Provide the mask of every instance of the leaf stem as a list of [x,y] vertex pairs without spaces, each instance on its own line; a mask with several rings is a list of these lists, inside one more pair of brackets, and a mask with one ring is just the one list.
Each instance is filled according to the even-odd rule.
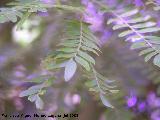
[[83,28],[83,24],[81,19],[80,21],[80,32],[79,43],[74,57],[76,57],[82,45],[82,43],[83,31],[82,32]]

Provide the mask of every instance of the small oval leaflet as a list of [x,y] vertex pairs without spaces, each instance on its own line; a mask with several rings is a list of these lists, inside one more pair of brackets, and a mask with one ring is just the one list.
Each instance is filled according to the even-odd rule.
[[72,59],[71,59],[66,63],[65,67],[64,78],[66,82],[68,81],[72,78],[76,71],[77,67],[77,66],[76,62]]
[[112,106],[108,100],[107,100],[103,94],[100,94],[100,97],[103,104],[107,107],[114,108],[114,106]]
[[159,54],[157,55],[156,55],[153,61],[153,63],[159,67],[160,67],[160,54]]
[[37,110],[38,109],[43,109],[44,104],[42,100],[38,95],[37,98],[35,102]]

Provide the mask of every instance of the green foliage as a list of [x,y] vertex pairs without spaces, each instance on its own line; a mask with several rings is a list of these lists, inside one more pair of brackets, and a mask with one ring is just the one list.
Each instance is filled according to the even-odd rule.
[[[56,70],[62,68],[64,68],[64,77],[65,81],[68,81],[72,79],[77,70],[77,67],[80,66],[86,70],[86,73],[92,73],[94,77],[92,82],[96,82],[96,84],[89,85],[90,89],[94,90],[99,93],[100,97],[100,98],[105,106],[113,108],[113,107],[107,99],[106,96],[107,93],[115,93],[119,91],[113,89],[117,86],[115,86],[111,83],[114,81],[110,81],[100,74],[96,72],[96,71],[93,66],[95,65],[95,60],[92,55],[99,55],[98,51],[99,52],[101,52],[99,47],[99,43],[97,39],[89,29],[87,24],[80,21],[73,20],[67,22],[67,26],[65,31],[65,36],[62,43],[59,44],[59,48],[54,52],[47,56],[47,57],[42,63],[43,67],[44,65],[47,70]],[[39,0],[17,0],[8,4],[12,8],[1,8],[0,17],[0,23],[9,22],[7,21],[17,22],[19,16],[20,20],[17,25],[17,29],[21,28],[21,26],[24,22],[32,13],[36,13],[39,11],[43,12],[47,12],[47,8],[54,7],[59,9],[63,9],[80,12],[83,12],[83,8],[79,7],[75,7],[64,5],[50,5],[43,3]],[[48,78],[48,80],[44,80],[48,77],[44,76],[41,76],[34,79],[31,81],[39,84],[34,86],[33,86],[24,91],[21,92],[20,97],[25,97],[26,95],[31,102],[35,102],[37,108],[42,109],[43,107],[43,102],[41,98],[40,99],[40,95],[43,95],[46,91],[45,89],[51,85],[51,80],[53,79]]]
[[31,87],[26,90],[22,91],[19,96],[22,97],[28,97],[28,100],[32,102],[35,102],[37,110],[38,109],[43,109],[43,104],[44,104],[42,99],[39,97],[45,94],[46,92],[46,88],[52,85],[53,83],[53,79],[55,78],[51,77],[53,78],[48,78],[47,81],[45,76],[40,76],[42,77],[35,78],[29,81],[31,82],[38,83],[40,83]]
[[[12,2],[8,4],[11,7],[4,8],[0,8],[0,23],[8,22],[9,21],[13,22],[17,22],[18,18],[18,17],[22,19],[21,24],[22,22],[23,21],[28,18],[30,14],[28,16],[28,13],[36,12],[40,11],[42,12],[46,12],[47,10],[47,8],[51,7],[50,5],[43,3],[39,0],[17,0],[14,2]],[[27,13],[27,17],[26,15],[25,13]]]
[[6,23],[4,22],[9,21],[16,22],[18,18],[18,17],[22,18],[23,14],[21,11],[15,8],[0,8],[0,23]]
[[[137,15],[139,11],[138,9],[134,9],[130,11],[129,12],[121,13],[111,12],[117,17],[115,18],[109,19],[107,23],[109,24],[111,23],[115,23],[114,27],[113,25],[113,30],[121,29],[123,30],[120,34],[119,32],[119,37],[126,37],[126,41],[134,41],[131,47],[131,49],[141,49],[139,55],[145,55],[145,60],[146,62],[150,60],[153,56],[154,58],[153,63],[158,66],[160,67],[159,59],[160,53],[159,49],[160,47],[159,43],[160,45],[159,39],[160,41],[160,37],[155,36],[150,34],[154,32],[154,33],[159,31],[160,29],[159,27],[157,27],[155,22],[151,22],[150,19],[152,17],[148,16],[142,17],[138,17]],[[131,19],[128,19],[129,18]]]
[[0,23],[10,22],[9,21],[16,23],[14,22],[17,22],[18,18],[20,18],[20,20],[18,24],[17,25],[17,29],[20,29],[22,24],[23,24],[26,19],[28,19],[29,16],[33,13],[42,12],[46,12],[48,11],[47,8],[55,8],[68,10],[70,11],[83,12],[83,8],[81,7],[75,7],[64,5],[53,5],[47,4],[43,2],[40,0],[16,0],[13,2],[11,2],[6,5],[10,6],[5,8],[0,8]]
[[7,5],[15,6],[14,7],[23,10],[21,11],[35,12],[41,11],[42,12],[47,12],[47,8],[50,8],[51,6],[51,5],[43,3],[42,1],[38,0],[17,0],[14,2],[12,2]]
[[[65,67],[65,76],[64,74],[65,81],[69,81],[73,76],[76,71],[78,65],[82,66],[86,71],[90,71],[92,65],[95,65],[95,61],[93,57],[88,53],[90,53],[98,55],[98,51],[100,51],[98,43],[96,38],[90,31],[85,23],[73,20],[74,21],[69,21],[67,22],[67,26],[65,30],[66,31],[65,36],[62,43],[59,44],[59,48],[54,52],[50,55],[48,57],[46,60],[47,61],[52,61],[44,65],[50,65],[45,67],[48,69],[53,69],[58,68]],[[52,68],[50,66],[52,63]],[[50,58],[51,60],[47,59]]]
[[112,85],[114,81],[111,81],[106,78],[97,72],[96,71],[93,66],[95,65],[95,60],[90,54],[98,55],[98,52],[100,52],[99,44],[97,39],[91,32],[88,28],[87,24],[80,21],[73,20],[71,21],[67,21],[67,26],[65,30],[65,36],[62,43],[59,44],[60,49],[59,47],[55,52],[50,53],[46,59],[43,63],[43,65],[46,69],[50,70],[54,70],[59,69],[64,67],[64,77],[65,81],[70,81],[73,76],[76,72],[77,68],[77,66],[80,66],[86,70],[85,74],[90,73],[92,74],[91,80],[92,78],[93,80],[86,83],[89,88],[90,89],[95,91],[98,92],[102,101],[105,106],[113,108],[113,107],[109,102],[106,97],[107,92],[108,93],[116,93],[119,91],[113,89],[117,86]]
[[111,80],[110,80],[97,72],[93,67],[92,69],[93,73],[91,74],[92,78],[91,76],[92,81],[86,81],[85,85],[89,88],[90,91],[93,91],[98,93],[103,104],[107,107],[114,108],[114,105],[113,107],[107,98],[107,94],[109,93],[113,93],[111,94],[116,93],[119,91],[115,89],[116,87],[114,84],[115,81]]

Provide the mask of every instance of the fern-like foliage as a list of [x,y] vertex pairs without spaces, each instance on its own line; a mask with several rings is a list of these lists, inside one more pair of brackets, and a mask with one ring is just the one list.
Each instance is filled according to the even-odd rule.
[[50,5],[43,3],[39,0],[17,0],[8,4],[10,6],[6,8],[0,8],[0,23],[8,22],[9,21],[13,22],[17,22],[18,18],[18,17],[22,19],[22,18],[24,19],[25,18],[26,20],[29,16],[28,14],[26,18],[26,13],[31,13],[29,14],[40,11],[42,12],[46,12],[47,10],[47,8],[51,7]]
[[71,80],[77,69],[77,65],[82,67],[86,70],[85,74],[91,74],[90,80],[91,78],[92,80],[93,81],[88,81],[87,85],[90,89],[95,91],[99,93],[102,101],[105,106],[109,107],[113,107],[109,102],[105,96],[108,93],[115,93],[119,91],[113,89],[117,86],[113,86],[113,81],[110,81],[106,78],[97,72],[94,67],[95,63],[95,59],[90,55],[92,54],[97,56],[100,51],[99,44],[97,39],[89,29],[87,24],[85,23],[74,20],[67,22],[67,26],[65,32],[65,36],[62,43],[58,44],[60,48],[56,50],[56,52],[51,53],[44,61],[42,65],[45,66],[46,69],[51,70],[62,68],[64,67],[64,77],[65,81],[67,81]]
[[[94,70],[95,60],[92,56],[93,55],[99,55],[99,52],[101,52],[99,47],[99,43],[97,39],[89,29],[87,24],[81,21],[72,20],[67,22],[67,26],[65,32],[65,36],[62,43],[59,44],[59,48],[54,52],[48,55],[46,59],[42,62],[42,66],[43,66],[48,70],[55,70],[59,69],[64,68],[64,78],[66,82],[72,79],[77,70],[78,66],[83,67],[85,71],[85,73],[92,73],[94,77],[93,79],[97,82],[95,86],[89,86],[100,94],[100,97],[104,105],[108,106],[109,107],[113,107],[108,101],[106,98],[106,93],[115,93],[118,91],[113,89],[117,86],[115,86],[106,78]],[[18,24],[17,23],[17,28],[20,28],[23,23],[32,13],[43,12],[47,12],[47,8],[53,7],[73,11],[79,12],[83,12],[83,8],[81,7],[75,7],[64,5],[51,5],[43,3],[41,0],[15,0],[15,1],[8,4],[11,7],[4,8],[0,8],[0,23],[9,22],[9,21],[13,22],[17,22],[18,18],[20,18],[20,20]],[[39,97],[42,95],[46,92],[46,88],[52,85],[53,77],[45,77],[41,76],[32,80],[31,81],[39,84],[34,86],[33,86],[24,91],[21,92],[20,97],[25,97],[26,95],[31,102],[35,102],[37,108],[42,109],[43,107],[43,102],[41,98]]]
[[[65,67],[65,75],[64,77],[66,81],[70,80],[75,72],[78,64],[83,67],[86,71],[90,71],[91,70],[91,66],[95,64],[95,60],[94,59],[89,53],[90,51],[90,53],[98,55],[98,51],[100,51],[97,39],[96,38],[90,31],[85,23],[76,21],[72,20],[74,21],[69,21],[67,22],[67,26],[65,32],[65,38],[64,38],[62,43],[59,44],[59,48],[54,52],[47,57],[51,57],[54,62],[55,66],[52,65],[53,68],[56,68]],[[46,60],[48,61],[48,59]],[[46,63],[48,64],[48,62]],[[71,67],[72,65],[72,69]],[[68,76],[69,75],[71,76]]]
[[24,11],[32,12],[36,12],[40,11],[43,12],[47,12],[47,8],[51,7],[51,5],[45,3],[40,0],[17,0],[8,4],[9,5],[16,7],[14,8],[20,9]]
[[146,3],[146,5],[150,5],[150,4],[154,6],[153,8],[155,11],[159,11],[160,9],[160,2],[159,2],[156,0],[148,0]]
[[159,31],[160,29],[159,27],[157,27],[155,22],[150,21],[151,17],[150,16],[140,17],[142,16],[138,17],[137,15],[139,11],[138,9],[135,9],[128,12],[122,13],[118,13],[114,11],[111,12],[117,17],[108,20],[107,24],[115,23],[113,27],[113,30],[121,29],[122,31],[119,35],[119,37],[126,37],[126,41],[132,41],[133,43],[131,47],[131,49],[141,49],[139,55],[145,55],[145,60],[146,62],[150,60],[153,56],[154,58],[153,63],[158,66],[160,67],[160,44],[160,37],[159,37],[152,35],[151,34],[151,33]]
[[58,4],[59,5],[53,4],[55,5],[44,3],[46,2],[42,2],[42,0],[16,0],[7,4],[9,7],[4,8],[0,8],[0,23],[3,23],[11,21],[12,22],[17,22],[18,18],[20,18],[20,20],[17,26],[18,30],[19,29],[25,20],[33,13],[41,12],[45,12],[49,11],[46,9],[50,8],[65,9],[63,10],[78,12],[82,12],[84,11],[82,7],[75,7],[66,5],[62,5]]
[[93,73],[91,75],[89,79],[93,79],[89,81],[86,81],[85,85],[89,88],[90,91],[93,91],[99,94],[101,100],[104,105],[108,107],[114,108],[114,107],[109,101],[107,98],[107,95],[111,94],[109,93],[113,93],[113,94],[118,92],[119,90],[114,89],[118,86],[115,86],[114,83],[115,81],[114,80],[110,80],[99,73],[93,68],[92,69]]

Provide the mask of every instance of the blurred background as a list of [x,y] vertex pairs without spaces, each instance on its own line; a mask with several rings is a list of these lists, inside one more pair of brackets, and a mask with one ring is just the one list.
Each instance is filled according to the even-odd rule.
[[[20,98],[19,93],[24,90],[33,85],[33,84],[25,82],[29,77],[48,72],[41,68],[40,63],[47,55],[51,51],[55,50],[57,45],[61,39],[65,25],[63,21],[67,18],[78,18],[78,15],[73,14],[59,10],[51,9],[45,13],[40,12],[30,17],[23,25],[23,29],[18,31],[15,28],[15,24],[9,23],[0,24],[0,115],[3,113],[11,115],[20,114],[34,114],[32,113],[43,114],[73,113],[79,114],[78,120],[160,120],[160,89],[159,85],[160,79],[159,68],[153,65],[152,62],[145,63],[143,57],[138,56],[138,51],[130,50],[130,43],[124,42],[124,40],[117,37],[118,35],[118,31],[112,31],[111,26],[107,26],[106,22],[111,15],[104,13],[99,13],[94,5],[90,3],[88,5],[87,0],[62,0],[62,4],[68,4],[76,6],[82,5],[93,15],[91,20],[86,18],[87,22],[91,23],[90,28],[100,40],[102,50],[102,54],[98,57],[96,57],[96,67],[102,74],[110,79],[116,80],[120,91],[118,94],[109,95],[110,102],[116,107],[114,109],[106,108],[101,102],[95,93],[89,92],[87,87],[84,84],[85,80],[81,79],[78,72],[71,81],[67,83],[62,79],[57,79],[56,81],[57,85],[53,85],[42,98],[45,102],[45,106],[43,110],[37,110],[34,104],[27,100],[27,98]],[[158,12],[156,13],[150,8],[146,9],[144,2],[146,1],[136,0],[104,0],[109,6],[117,6],[117,8],[122,8],[127,5],[134,7],[144,8],[143,9],[140,14],[149,14],[153,16],[153,19],[159,23],[159,16]],[[27,118],[30,120],[61,120],[61,118]],[[0,0],[0,7],[4,7],[10,0]],[[54,5],[54,1],[50,0],[43,1],[49,3]],[[65,120],[77,120],[77,118],[65,118]],[[24,120],[21,118],[11,118],[11,120]],[[61,72],[58,76],[62,76]],[[3,117],[2,119],[9,120]]]

